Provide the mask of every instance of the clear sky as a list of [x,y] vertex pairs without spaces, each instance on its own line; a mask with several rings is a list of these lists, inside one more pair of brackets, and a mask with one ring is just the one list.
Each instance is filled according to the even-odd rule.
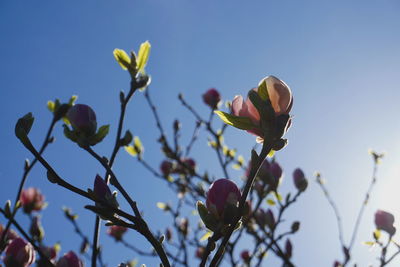
[[[301,229],[294,239],[294,261],[299,266],[331,266],[334,259],[342,257],[333,213],[314,180],[313,173],[319,170],[328,181],[327,185],[341,210],[345,228],[345,239],[349,240],[357,212],[369,183],[372,170],[372,161],[367,152],[369,148],[387,153],[378,173],[378,183],[366,211],[353,256],[362,267],[375,262],[376,252],[360,243],[371,239],[374,212],[379,208],[391,211],[400,222],[399,194],[400,164],[399,82],[400,78],[400,2],[396,0],[364,1],[289,1],[199,1],[167,0],[122,1],[0,1],[0,93],[3,100],[0,106],[1,121],[0,144],[2,148],[0,202],[14,199],[22,172],[24,157],[32,157],[13,136],[16,119],[30,111],[37,117],[30,137],[37,146],[41,142],[51,118],[46,106],[47,101],[56,97],[66,101],[73,93],[79,96],[78,103],[90,104],[96,111],[99,124],[111,124],[111,133],[103,143],[95,147],[100,154],[109,155],[114,139],[119,108],[118,91],[128,89],[129,75],[121,70],[112,55],[113,48],[136,49],[142,41],[149,40],[153,46],[147,70],[152,77],[151,93],[167,128],[176,117],[180,119],[186,132],[191,133],[194,124],[191,114],[178,104],[177,95],[181,91],[190,103],[205,116],[209,113],[201,100],[202,93],[210,87],[216,87],[226,100],[245,93],[267,75],[272,74],[286,81],[294,93],[293,124],[288,134],[289,146],[276,155],[286,174],[283,191],[292,190],[291,173],[295,167],[302,167],[310,179],[310,187],[299,203],[288,214],[288,220],[301,219]],[[37,165],[31,175],[27,185],[41,187],[50,204],[43,214],[43,222],[47,232],[46,243],[62,242],[64,252],[70,249],[78,250],[79,245],[70,225],[63,217],[61,206],[67,205],[80,214],[79,224],[91,236],[94,216],[82,208],[86,201],[48,183],[43,167]],[[128,190],[138,202],[153,229],[163,229],[168,218],[154,205],[159,201],[172,201],[175,196],[168,191],[164,183],[155,179],[122,150],[117,159],[115,170]],[[54,135],[58,141],[46,151],[46,157],[62,175],[80,188],[91,188],[95,174],[104,172],[95,161],[62,136],[62,129],[59,124]],[[141,138],[146,148],[144,157],[157,168],[163,157],[154,142],[158,136],[150,111],[139,93],[129,106],[126,127]],[[198,158],[199,170],[209,169],[216,176],[222,176],[206,143],[207,135],[203,134],[192,155]],[[226,139],[228,145],[236,147],[247,159],[255,138],[241,131],[229,129]],[[123,250],[107,237],[103,228],[101,239],[104,243],[106,261],[112,266],[133,256],[130,252]],[[143,238],[132,232],[128,234],[131,242],[147,248]],[[155,261],[140,257],[140,262],[155,267]],[[233,169],[230,174],[238,181],[241,174]],[[19,219],[27,223],[26,217],[20,214]]]

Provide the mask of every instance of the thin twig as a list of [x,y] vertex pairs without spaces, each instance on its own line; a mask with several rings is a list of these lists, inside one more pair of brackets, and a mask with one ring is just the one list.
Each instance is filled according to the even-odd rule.
[[[37,162],[37,158],[34,158],[30,164],[26,167],[24,168],[24,172],[21,180],[19,186],[17,194],[15,200],[14,205],[13,212],[11,215],[10,219],[14,219],[15,215],[16,215],[17,209],[15,209],[15,207],[20,198],[21,193],[24,186],[26,182],[28,175]],[[53,115],[53,118],[51,122],[48,130],[42,145],[39,151],[39,154],[42,154],[50,142],[52,132],[57,121],[55,119]],[[6,233],[7,233],[9,229],[11,224],[11,220],[8,220],[7,224],[0,238],[0,244],[4,242],[5,240]],[[0,255],[3,250],[3,246],[0,246]]]
[[[137,89],[137,87],[135,79],[131,79],[131,85],[130,90],[127,96],[121,102],[121,109],[115,142],[113,150],[110,158],[109,165],[111,169],[115,159],[118,152],[120,148],[120,141],[122,133],[123,124],[127,105],[134,93]],[[98,250],[99,235],[100,227],[100,221],[101,221],[100,217],[96,215],[93,237],[93,246],[94,248],[92,252],[92,267],[96,267],[96,261]],[[107,184],[109,183],[109,173],[107,170],[104,178]]]

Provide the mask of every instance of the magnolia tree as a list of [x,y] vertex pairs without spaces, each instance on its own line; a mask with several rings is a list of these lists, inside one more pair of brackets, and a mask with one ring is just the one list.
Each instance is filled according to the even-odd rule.
[[[152,101],[147,87],[150,83],[150,77],[145,70],[150,51],[150,43],[144,42],[136,55],[133,51],[128,55],[122,50],[114,50],[115,59],[131,76],[130,90],[126,93],[120,92],[120,115],[116,127],[115,143],[110,156],[105,158],[104,153],[96,151],[94,147],[108,135],[109,125],[98,127],[95,112],[89,105],[75,103],[76,97],[72,97],[68,103],[62,103],[58,100],[47,102],[53,117],[43,143],[38,149],[30,140],[29,133],[35,119],[30,112],[18,120],[15,127],[15,135],[33,156],[32,162],[26,160],[24,171],[15,201],[8,201],[0,211],[7,223],[0,225],[0,246],[3,264],[8,267],[44,266],[71,267],[83,266],[82,256],[90,254],[90,266],[104,266],[99,235],[100,227],[107,226],[107,233],[120,244],[132,250],[134,256],[157,258],[161,266],[220,266],[264,266],[268,264],[267,252],[281,260],[283,266],[297,266],[292,257],[294,247],[290,239],[300,228],[300,221],[283,224],[285,213],[306,191],[309,182],[300,168],[293,170],[294,191],[282,193],[280,187],[283,170],[274,157],[274,153],[279,153],[288,143],[284,136],[292,124],[291,110],[293,103],[292,91],[286,83],[273,76],[264,77],[257,86],[249,91],[246,99],[239,95],[227,104],[227,112],[218,110],[222,101],[220,94],[216,89],[210,89],[203,94],[203,100],[211,114],[206,120],[179,94],[179,101],[193,116],[196,121],[196,126],[188,146],[178,145],[181,128],[179,121],[173,121],[173,140],[167,138],[156,107]],[[75,214],[65,207],[66,223],[72,223],[76,233],[83,239],[80,251],[70,251],[63,255],[58,255],[60,244],[52,246],[46,243],[39,215],[46,206],[45,199],[38,188],[24,188],[29,174],[36,163],[41,164],[47,172],[48,181],[93,204],[85,206],[88,211],[97,214],[92,236],[82,232]],[[177,194],[177,200],[172,204],[157,202],[158,207],[171,216],[170,226],[165,230],[150,229],[147,219],[140,211],[140,204],[128,194],[123,185],[123,177],[117,177],[112,168],[118,153],[122,148],[137,159],[140,164],[153,176],[165,181],[165,186]],[[105,174],[93,175],[93,188],[86,190],[75,186],[53,168],[44,155],[46,148],[54,141],[53,130],[57,123],[63,123],[65,137],[82,149],[82,153],[88,153],[100,163]],[[154,116],[159,145],[165,158],[158,168],[146,161],[142,154],[143,148],[139,138],[133,136],[124,126],[127,105],[135,94],[143,94]],[[376,229],[372,229],[374,240],[366,243],[380,248],[379,266],[387,266],[400,251],[400,246],[391,240],[395,233],[393,214],[379,209],[375,215]],[[352,250],[366,204],[376,180],[376,169],[382,155],[372,152],[374,167],[371,184],[361,208],[349,243],[344,242],[340,215],[324,184],[320,174],[316,174],[317,181],[335,212],[343,254],[342,259],[332,260],[333,266],[346,266],[357,261],[352,258]],[[196,165],[196,160],[189,156],[193,145],[202,132],[210,136],[209,144],[214,152],[225,177],[214,177],[212,169],[200,174]],[[224,144],[223,138],[228,125],[256,136],[256,142],[248,161]],[[153,249],[149,250],[133,245],[124,235],[129,230],[143,236]],[[231,180],[228,171],[231,166],[244,171],[243,183],[237,184]],[[21,225],[15,218],[17,212],[24,212],[32,221],[30,226]],[[187,210],[197,210],[197,222],[188,219]],[[221,119],[220,128],[215,128],[213,121],[215,114]],[[123,210],[118,204],[125,200],[129,205],[129,210]],[[121,266],[135,266],[136,262],[125,262],[121,259]],[[254,241],[243,250],[243,239]],[[396,253],[389,255],[388,246],[396,246]]]

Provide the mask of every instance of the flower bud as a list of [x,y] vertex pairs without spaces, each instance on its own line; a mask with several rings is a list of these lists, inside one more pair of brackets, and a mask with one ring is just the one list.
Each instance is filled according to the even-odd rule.
[[249,250],[243,250],[241,253],[241,257],[244,262],[249,262],[251,258],[251,256]]
[[165,232],[165,236],[167,241],[171,241],[172,239],[172,230],[169,228],[167,228]]
[[293,173],[293,180],[296,188],[300,191],[305,191],[308,185],[308,182],[303,172],[300,168],[297,168]]
[[187,168],[194,170],[196,166],[196,162],[191,158],[185,158],[181,161],[186,165]]
[[173,168],[173,163],[169,161],[165,160],[161,163],[160,168],[160,170],[163,175],[163,176],[167,176],[172,172]]
[[56,267],[83,267],[83,263],[73,251],[69,251],[68,253],[64,254],[64,256],[59,259],[57,263]]
[[265,216],[266,224],[271,230],[275,228],[275,225],[276,223],[274,215],[271,209],[268,209],[266,213],[266,218]]
[[120,241],[125,233],[128,229],[126,227],[117,225],[111,225],[113,226],[109,226],[109,228],[107,230],[107,234],[114,238],[116,242],[117,241]]
[[201,259],[202,259],[203,255],[204,255],[205,249],[204,247],[198,247],[196,250],[195,254],[196,258]]
[[174,170],[170,171],[176,173],[181,174],[193,174],[195,170],[196,166],[196,162],[191,158],[182,158],[178,164],[178,165],[172,168]]
[[265,187],[263,183],[258,181],[256,181],[254,185],[254,190],[257,192],[258,196],[262,198],[265,190],[264,190],[265,188],[263,187]]
[[238,203],[241,197],[240,191],[234,182],[228,179],[219,179],[212,183],[207,193],[207,197],[206,204],[207,208],[211,214],[220,219],[223,216],[224,212],[230,205],[236,207],[238,206]]
[[23,239],[18,237],[11,241],[11,242],[7,247],[5,251],[4,263],[6,267],[27,267],[34,263],[35,259],[35,252],[33,246],[29,243]]
[[333,265],[333,267],[341,267],[342,266],[340,262],[336,260]]
[[[266,158],[262,163],[259,170],[257,175],[261,180],[265,181],[266,179],[265,177],[269,175],[270,175],[270,164],[268,160]],[[250,163],[251,165],[251,162]],[[250,170],[250,167],[249,168]]]
[[36,188],[31,187],[22,191],[20,197],[20,201],[23,208],[24,212],[28,214],[32,212],[33,211],[39,211],[43,209],[46,205],[44,201],[44,197],[38,189]]
[[391,236],[392,236],[395,234],[396,230],[397,229],[393,226],[395,218],[394,217],[391,213],[381,210],[378,210],[375,214],[375,224],[377,229],[382,230],[386,232]]
[[[97,174],[95,178],[93,192],[97,200],[96,203],[96,207],[101,208],[103,209],[103,213],[105,213],[101,216],[103,219],[107,219],[107,216],[113,216],[114,212],[110,209],[110,207],[114,208],[118,208],[119,206],[118,202],[116,198],[116,194],[112,194],[108,186],[104,180],[98,175]],[[105,205],[106,202],[109,205]]]
[[[270,138],[278,139],[286,132],[290,125],[289,121],[290,119],[289,113],[292,107],[293,99],[291,91],[289,87],[284,82],[273,76],[268,76],[260,81],[258,88],[251,89],[259,95],[263,92],[259,92],[260,88],[265,88],[263,83],[265,82],[267,92],[263,93],[268,95],[269,100],[260,97],[259,108],[264,105],[265,114],[260,114],[258,109],[253,104],[249,97],[244,101],[242,96],[239,95],[234,98],[232,102],[231,111],[234,116],[244,117],[248,118],[252,125],[245,124],[245,129],[249,132],[259,137],[258,141],[263,142],[265,132],[261,126],[261,121],[270,121],[273,116],[277,118],[283,116],[281,120],[285,125],[270,125],[274,131],[277,131],[276,136],[267,136]],[[250,90],[249,94],[255,95]]]
[[289,260],[292,256],[292,245],[290,240],[288,239],[287,238],[285,245],[285,255]]
[[29,231],[34,240],[41,242],[44,236],[44,230],[41,224],[40,217],[38,216],[34,216],[36,217],[33,217],[31,225]]
[[92,108],[87,105],[81,104],[76,104],[69,109],[67,113],[67,117],[73,128],[77,131],[83,133],[87,136],[91,136],[95,134],[96,133],[97,125],[96,116]]
[[278,163],[276,162],[272,162],[274,163],[271,163],[270,167],[270,171],[273,176],[276,179],[274,180],[279,180],[282,176],[283,171],[282,170],[282,169]]
[[265,183],[265,184],[269,186],[267,191],[276,191],[276,190],[279,185],[282,175],[282,170],[279,164],[275,161],[271,163],[268,162],[268,160],[264,160],[259,171],[257,175],[257,177]]
[[220,93],[214,88],[212,88],[202,95],[204,103],[210,107],[212,109],[216,109],[221,99]]
[[261,227],[265,227],[266,223],[266,215],[265,211],[261,208],[260,208],[255,212],[254,216],[255,220]]
[[106,201],[110,198],[112,194],[111,191],[105,181],[98,175],[96,175],[94,183],[94,189],[93,191],[98,199],[101,200]]
[[179,120],[175,119],[173,123],[173,128],[175,133],[179,131],[181,128],[181,124]]
[[186,218],[182,218],[180,221],[179,225],[179,229],[183,235],[184,236],[186,237],[189,231],[189,220]]

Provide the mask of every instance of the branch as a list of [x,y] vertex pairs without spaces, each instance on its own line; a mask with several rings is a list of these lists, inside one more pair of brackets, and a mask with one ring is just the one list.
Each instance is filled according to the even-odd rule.
[[271,145],[264,141],[263,145],[262,150],[258,157],[258,161],[256,166],[252,167],[247,182],[243,191],[241,199],[239,203],[239,212],[231,225],[228,230],[220,244],[218,249],[213,258],[210,265],[213,267],[217,265],[224,253],[226,244],[227,244],[237,224],[241,218],[244,210],[246,200],[254,181],[257,174],[263,162],[271,149]]

